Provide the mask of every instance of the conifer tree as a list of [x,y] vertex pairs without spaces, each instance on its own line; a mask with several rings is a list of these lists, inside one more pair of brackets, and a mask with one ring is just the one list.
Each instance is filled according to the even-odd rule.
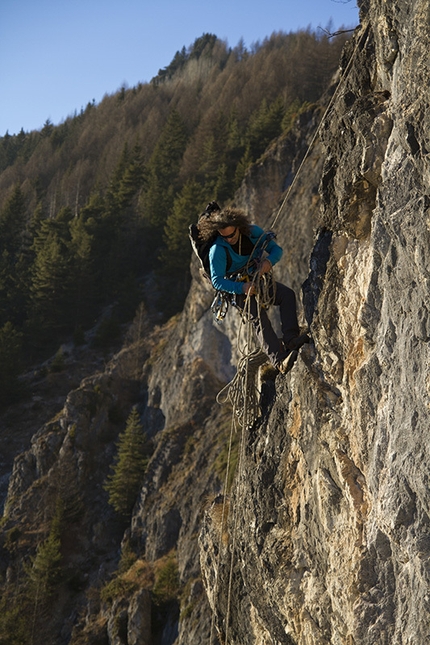
[[115,464],[112,468],[113,472],[106,480],[105,489],[109,494],[109,502],[116,512],[124,516],[130,515],[136,500],[144,475],[147,463],[147,444],[137,408],[133,408],[127,420],[125,431],[119,435],[117,459]]
[[23,297],[20,288],[22,286],[20,278],[19,265],[23,250],[26,210],[24,196],[20,187],[16,186],[0,216],[0,326],[9,320],[16,322],[22,319],[21,304]]
[[70,313],[72,276],[70,270],[69,236],[68,227],[51,220],[43,220],[42,228],[34,244],[36,255],[32,271],[32,280],[30,285],[32,304],[32,320],[43,335],[51,335],[52,331],[69,327],[71,322]]
[[222,156],[224,145],[220,146],[219,140],[220,140],[218,133],[212,130],[204,142],[203,149],[203,156],[204,162],[201,168],[201,173],[205,180],[206,186],[210,187],[211,183],[213,183],[219,164],[220,159]]
[[[226,160],[228,175],[231,180],[231,184],[229,196],[230,197],[238,186],[234,181],[234,177],[237,166],[245,151],[245,145],[243,139],[243,130],[240,126],[237,110],[234,106],[230,113],[227,125],[227,149]],[[221,196],[219,201],[223,201]]]
[[251,117],[248,130],[248,138],[252,157],[254,161],[263,153],[269,143],[281,133],[282,125],[282,121],[285,111],[282,99],[280,97],[269,106],[264,98],[258,110]]
[[40,544],[29,571],[30,584],[34,594],[35,602],[40,602],[41,598],[45,600],[50,597],[56,584],[59,580],[61,568],[60,565],[61,557],[60,546],[61,544],[58,524],[55,520],[47,538],[44,542]]
[[71,240],[69,246],[71,258],[71,271],[73,278],[71,289],[71,297],[73,305],[74,323],[74,329],[84,326],[91,319],[95,312],[95,305],[97,302],[93,267],[94,263],[93,250],[94,236],[90,233],[89,228],[84,221],[82,217],[79,216],[72,221],[70,225]]
[[115,208],[116,204],[116,197],[119,185],[122,177],[129,161],[129,147],[126,142],[124,145],[116,167],[111,177],[108,187],[106,197],[107,195],[107,200],[111,207]]
[[144,200],[144,216],[157,230],[161,232],[171,209],[178,186],[177,182],[182,158],[186,147],[187,137],[185,125],[179,113],[174,110],[170,115],[155,147],[154,151],[148,164],[148,188]]
[[191,250],[188,235],[188,228],[191,222],[195,220],[196,214],[202,211],[205,201],[203,189],[196,181],[190,180],[184,187],[181,192],[176,198],[171,212],[167,220],[165,228],[165,246],[161,256],[163,267],[163,271],[170,273],[175,272],[182,276],[188,270],[191,254]]
[[196,182],[191,179],[184,187],[181,192],[176,198],[171,212],[166,222],[164,240],[165,244],[160,255],[161,263],[159,273],[162,278],[162,285],[161,294],[169,293],[169,299],[164,298],[163,309],[167,315],[172,315],[180,309],[186,296],[190,282],[190,271],[191,249],[188,234],[188,229],[191,222],[195,221],[197,214],[202,211],[206,202],[204,189]]
[[4,405],[14,402],[18,398],[20,389],[19,386],[18,376],[20,372],[22,347],[22,333],[16,330],[11,322],[7,322],[0,330],[0,405]]
[[241,159],[236,168],[235,175],[235,186],[238,187],[242,181],[245,175],[246,171],[253,161],[249,145],[248,145]]
[[14,257],[15,257],[20,248],[20,244],[24,228],[26,213],[25,199],[22,190],[18,184],[13,191],[2,212],[0,218],[0,248],[2,252],[6,251]]
[[45,541],[38,546],[36,554],[32,559],[31,563],[27,570],[28,579],[27,594],[30,606],[30,616],[29,614],[31,636],[30,641],[31,645],[37,645],[48,642],[52,637],[52,631],[54,627],[53,621],[49,619],[48,612],[52,609],[50,603],[61,579],[61,562],[62,558],[61,551],[61,531],[63,515],[63,506],[61,500],[58,500],[48,536]]
[[229,173],[228,164],[226,163],[221,163],[218,168],[213,193],[215,200],[221,203],[225,203],[229,199],[232,194],[233,182],[233,176]]
[[123,209],[130,206],[133,198],[142,186],[144,181],[144,170],[140,148],[137,144],[133,149],[129,163],[126,166],[120,180],[117,193],[118,208]]

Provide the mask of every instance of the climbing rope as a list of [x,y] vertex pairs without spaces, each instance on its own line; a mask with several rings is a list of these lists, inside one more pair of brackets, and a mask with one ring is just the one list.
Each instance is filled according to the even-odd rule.
[[[242,321],[247,323],[248,331],[248,336],[242,358],[239,362],[236,375],[231,382],[220,391],[217,397],[219,404],[230,400],[233,410],[226,477],[224,488],[224,495],[219,550],[219,559],[222,548],[222,536],[226,520],[225,511],[227,485],[230,468],[231,449],[233,437],[233,430],[238,422],[241,428],[241,436],[236,481],[237,499],[243,499],[242,489],[244,482],[244,474],[243,469],[246,443],[244,439],[244,432],[252,426],[259,411],[258,395],[254,382],[250,388],[250,384],[254,380],[259,367],[267,358],[260,348],[250,351],[249,335],[251,327],[249,306],[250,298],[247,299]],[[279,218],[315,142],[322,126],[347,77],[359,46],[367,32],[365,30],[357,40],[352,54],[310,143],[297,171],[275,216],[271,228],[275,228],[276,223]],[[225,645],[228,645],[229,637],[233,572],[237,538],[238,513],[233,507],[232,534],[227,602],[227,609],[225,623]],[[264,284],[265,280],[256,280],[260,276],[256,271],[253,281],[259,306],[258,312],[261,306],[267,307],[274,302],[274,287],[275,283],[271,276],[272,288]],[[217,582],[215,600],[218,592],[220,560],[217,565]],[[212,625],[211,632],[210,645],[212,645]],[[263,282],[262,288],[259,282]]]
[[[228,450],[226,471],[224,481],[224,490],[219,538],[219,542],[217,560],[216,576],[214,594],[214,599],[216,603],[219,587],[219,575],[222,552],[223,538],[224,530],[227,524],[227,520],[226,505],[227,497],[226,493],[228,488],[228,484],[230,476],[232,447],[235,428],[234,417],[232,417],[230,431],[229,446]],[[215,626],[215,611],[213,611],[212,615],[209,645],[212,645]]]
[[[243,392],[243,406],[240,407],[242,416],[240,422],[242,428],[242,432],[251,425],[251,421],[254,415],[253,411],[250,412],[251,406],[247,400],[253,388],[250,387],[250,378],[252,370],[249,369],[249,361],[250,357],[256,359],[259,353],[262,354],[258,349],[257,352],[252,352],[243,357],[241,363],[243,369],[238,369],[238,373],[240,373],[243,380]],[[220,530],[217,563],[217,575],[214,594],[215,601],[218,595],[220,563],[223,550],[223,535],[227,522],[226,503],[227,497],[226,493],[230,474],[230,465],[233,436],[236,426],[235,420],[238,408],[236,406],[236,414],[233,413],[231,426],[227,465],[224,484],[224,490],[221,525]],[[230,554],[227,606],[227,610],[225,622],[225,643],[228,643],[230,624],[231,599],[232,591],[234,558],[236,550],[237,532],[238,514],[233,506],[232,535],[232,540]],[[244,472],[243,468],[246,442],[243,439],[242,433],[238,458],[237,473],[237,496],[240,499],[244,478]],[[215,621],[215,612],[213,612],[209,645],[212,645]],[[247,343],[249,346],[252,332],[250,323],[247,326]],[[235,405],[234,399],[231,405]],[[268,359],[264,355],[264,360]]]
[[322,127],[326,120],[327,116],[339,94],[342,87],[348,75],[359,46],[367,33],[365,29],[357,40],[352,54],[340,78],[335,90],[323,115],[318,125],[309,145],[296,173],[295,174],[283,200],[273,220],[271,228],[275,228],[276,223],[281,214],[288,199],[306,161],[310,153]]
[[[237,527],[239,515],[234,504],[233,509],[233,519],[231,551],[230,556],[229,578],[227,600],[227,606],[225,630],[225,643],[228,644],[229,640],[231,601],[233,577],[234,560],[236,551],[237,533]],[[237,497],[240,501],[242,498],[242,492],[244,481],[245,445],[244,436],[245,429],[250,426],[247,417],[247,408],[245,405],[245,413],[244,424],[242,428],[242,434],[240,444],[237,471]]]
[[217,396],[217,402],[222,405],[229,401],[233,410],[233,418],[240,427],[246,427],[248,423],[253,424],[260,412],[259,393],[256,387],[255,380],[259,367],[267,361],[267,357],[261,350],[257,349],[251,353],[243,357],[240,361],[234,379],[221,390]]
[[[252,347],[252,316],[250,311],[251,295],[245,299],[245,306],[241,314],[241,324],[237,337],[237,350],[242,356],[238,363],[236,373],[232,380],[218,393],[216,400],[221,405],[230,402],[233,413],[233,418],[238,426],[242,427],[252,426],[260,413],[260,393],[256,384],[258,369],[268,360],[267,356],[260,348]],[[255,296],[257,303],[258,318],[263,307],[268,309],[275,301],[276,285],[274,281],[272,271],[261,275],[255,271],[252,277],[251,286],[255,291]],[[244,347],[241,347],[241,335],[242,325],[246,325],[247,335]],[[261,325],[261,319],[256,323]]]
[[[223,403],[230,399],[233,410],[230,432],[226,471],[224,481],[224,491],[218,549],[216,577],[214,593],[215,603],[218,595],[220,563],[223,552],[223,536],[227,523],[227,513],[226,509],[228,484],[230,478],[233,437],[237,429],[237,423],[241,426],[242,430],[247,427],[250,422],[249,415],[253,418],[256,413],[255,408],[250,415],[250,409],[259,404],[255,396],[251,407],[247,399],[256,389],[250,387],[250,377],[253,372],[254,376],[257,370],[249,369],[249,363],[254,358],[254,364],[263,360],[259,355],[264,356],[264,362],[268,358],[258,349],[244,355],[239,364],[235,379],[218,394],[217,401]],[[237,523],[238,514],[233,510],[233,542],[230,553],[230,565],[226,622],[226,643],[228,643],[228,637],[230,617],[233,560],[236,547]],[[241,440],[237,469],[237,478],[243,482],[242,471],[245,441]],[[209,645],[212,645],[215,623],[215,610],[212,615]],[[251,326],[248,322],[246,346],[251,344]]]

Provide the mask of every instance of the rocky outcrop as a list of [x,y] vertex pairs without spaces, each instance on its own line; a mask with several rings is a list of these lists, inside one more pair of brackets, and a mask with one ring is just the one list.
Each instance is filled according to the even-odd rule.
[[[351,61],[346,79],[320,130],[325,156],[320,188],[321,216],[303,297],[314,344],[302,349],[299,362],[286,380],[277,378],[267,419],[246,432],[237,487],[229,502],[228,548],[213,527],[213,509],[208,511],[201,537],[202,564],[209,596],[220,634],[232,643],[361,644],[425,643],[430,639],[429,571],[430,543],[428,539],[430,494],[428,488],[429,356],[428,271],[430,182],[429,161],[429,3],[420,0],[410,3],[361,3],[362,23],[343,59],[344,70]],[[224,554],[216,568],[214,554],[220,548]]]

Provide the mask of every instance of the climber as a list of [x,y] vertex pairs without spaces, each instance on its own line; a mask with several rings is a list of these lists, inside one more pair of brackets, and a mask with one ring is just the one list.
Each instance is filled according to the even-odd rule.
[[[247,215],[241,209],[228,207],[222,209],[218,208],[209,213],[207,217],[201,218],[198,225],[200,237],[203,241],[210,240],[216,232],[216,238],[209,251],[209,261],[212,284],[216,290],[233,294],[232,302],[242,313],[248,303],[250,317],[255,329],[261,348],[275,367],[282,373],[287,373],[293,365],[298,355],[299,348],[310,340],[307,334],[300,334],[296,309],[296,298],[293,290],[277,281],[274,286],[274,304],[279,307],[282,333],[282,341],[278,339],[270,321],[265,308],[259,306],[255,294],[255,280],[247,281],[239,281],[233,277],[246,266],[250,267],[254,258],[255,269],[260,276],[270,272],[273,265],[280,260],[283,250],[272,238],[266,239],[267,234],[259,227],[250,223]],[[260,250],[265,245],[265,257],[261,256]],[[246,298],[252,299],[247,303]]]

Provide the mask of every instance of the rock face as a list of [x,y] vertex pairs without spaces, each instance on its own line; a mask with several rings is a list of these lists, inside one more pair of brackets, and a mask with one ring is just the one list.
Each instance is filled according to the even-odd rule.
[[[428,272],[430,183],[429,61],[430,9],[427,1],[361,4],[362,23],[343,59],[347,75],[320,131],[325,157],[320,189],[321,213],[309,276],[304,285],[304,306],[315,344],[301,350],[301,359],[286,380],[276,379],[272,402],[263,423],[246,431],[237,486],[229,502],[228,537],[221,541],[213,525],[213,511],[208,511],[201,537],[202,564],[212,607],[216,613],[218,629],[232,643],[360,644],[429,643],[430,637],[429,440],[429,347]],[[224,555],[214,559],[219,547]],[[229,576],[233,572],[229,597]]]
[[[300,297],[300,321],[310,328],[313,342],[301,349],[298,361],[287,377],[261,372],[261,416],[241,432],[232,432],[231,408],[216,404],[215,396],[235,373],[240,320],[233,310],[222,325],[215,324],[209,309],[213,293],[199,277],[193,261],[193,283],[182,314],[151,333],[137,321],[132,339],[101,373],[88,378],[69,394],[63,409],[34,435],[30,447],[15,459],[1,532],[0,565],[9,599],[21,578],[22,564],[48,536],[59,497],[69,523],[62,535],[62,578],[52,604],[49,643],[77,645],[213,645],[217,641],[234,645],[419,645],[430,642],[430,514],[428,429],[430,396],[429,352],[430,324],[428,304],[430,227],[429,55],[430,8],[425,0],[400,0],[394,4],[377,0],[361,3],[361,22],[344,53],[338,87],[302,166],[323,112],[317,106],[302,114],[294,130],[275,144],[249,172],[234,200],[262,226],[275,229],[285,254],[275,273],[278,279],[292,286]],[[121,521],[110,508],[104,485],[114,459],[116,442],[132,406],[137,406],[152,452],[131,517]]]

